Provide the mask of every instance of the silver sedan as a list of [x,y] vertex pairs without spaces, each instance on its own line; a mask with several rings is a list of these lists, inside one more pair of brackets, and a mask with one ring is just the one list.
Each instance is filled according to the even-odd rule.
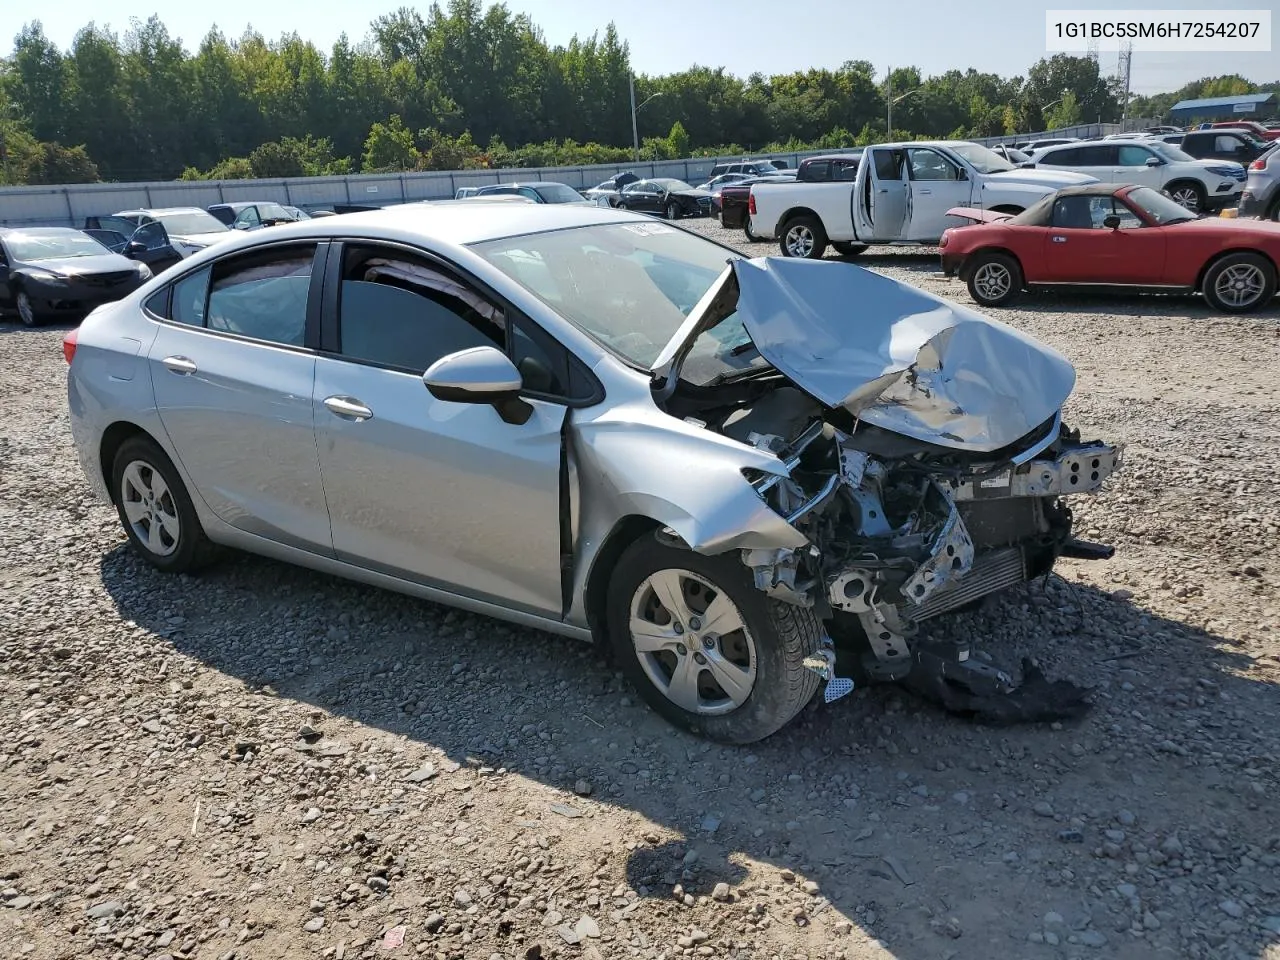
[[1081,441],[1060,422],[1075,373],[1063,357],[1007,327],[851,264],[740,258],[732,249],[646,217],[593,207],[445,202],[306,221],[248,234],[194,255],[118,303],[98,309],[66,338],[71,424],[85,475],[100,496],[114,504],[131,545],[160,571],[193,573],[230,547],[605,645],[649,702],[672,722],[715,741],[750,743],[783,728],[823,687],[829,700],[850,689],[832,640],[853,638],[849,674],[865,679],[904,680],[924,671],[960,684],[968,657],[946,657],[916,640],[918,623],[1049,570],[1059,555],[1104,550],[1072,539],[1062,494],[1096,490],[1118,462],[1117,448]]

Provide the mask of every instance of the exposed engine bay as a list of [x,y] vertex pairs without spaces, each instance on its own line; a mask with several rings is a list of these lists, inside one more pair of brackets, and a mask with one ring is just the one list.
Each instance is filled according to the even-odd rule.
[[[1071,715],[1085,708],[1085,690],[1063,683],[1049,684],[1032,664],[1024,664],[1024,683],[1018,688],[1007,675],[971,657],[965,644],[927,648],[915,642],[922,622],[968,606],[986,596],[1048,573],[1059,556],[1107,557],[1111,549],[1072,539],[1072,515],[1062,495],[1095,492],[1120,465],[1121,449],[1101,442],[1084,442],[1056,416],[1007,448],[984,454],[961,452],[905,437],[859,422],[846,411],[825,407],[778,376],[767,376],[715,389],[684,388],[669,399],[668,410],[739,441],[773,453],[787,466],[787,475],[761,474],[747,477],[760,495],[810,541],[800,550],[742,550],[742,560],[751,570],[758,588],[778,600],[814,608],[836,634],[858,634],[856,673],[870,680],[903,681],[949,709],[994,720],[1047,719]],[[834,654],[813,667],[831,684],[836,679]]]

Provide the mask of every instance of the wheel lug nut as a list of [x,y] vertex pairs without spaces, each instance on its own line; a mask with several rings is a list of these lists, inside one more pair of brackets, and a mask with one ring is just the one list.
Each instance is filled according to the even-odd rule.
[[696,631],[701,628],[701,623],[699,617],[692,617],[689,622],[689,629]]
[[684,627],[680,622],[675,622],[673,626],[674,633],[677,635],[683,635],[684,631]]
[[678,654],[683,657],[683,656],[687,655],[688,651],[687,647],[683,644],[677,644],[676,649]]
[[701,665],[705,665],[707,662],[706,658],[700,653],[695,653],[694,656],[695,662]]

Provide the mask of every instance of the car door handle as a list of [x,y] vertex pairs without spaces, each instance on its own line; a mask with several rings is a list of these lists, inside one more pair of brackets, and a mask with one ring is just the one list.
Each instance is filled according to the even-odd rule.
[[928,195],[933,192],[929,189],[922,189],[918,192],[923,195]]
[[170,371],[180,375],[186,376],[194,373],[198,370],[196,363],[188,358],[181,356],[171,356],[163,359],[164,366]]
[[1067,238],[1063,236],[1053,236],[1051,240],[1055,243],[1063,243],[1067,242]]
[[326,408],[335,415],[341,418],[355,422],[360,422],[373,418],[372,411],[360,401],[351,397],[339,396],[330,396],[323,401]]

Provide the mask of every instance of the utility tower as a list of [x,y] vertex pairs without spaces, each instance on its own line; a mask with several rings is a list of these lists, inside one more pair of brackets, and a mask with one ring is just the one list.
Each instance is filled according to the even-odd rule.
[[1087,58],[1093,62],[1096,68],[1099,62],[1099,39],[1090,39],[1088,43]]
[[1131,71],[1133,47],[1130,41],[1121,46],[1118,62],[1118,79],[1122,81],[1123,85],[1121,127],[1121,132],[1125,132],[1125,125],[1128,115],[1131,85]]

